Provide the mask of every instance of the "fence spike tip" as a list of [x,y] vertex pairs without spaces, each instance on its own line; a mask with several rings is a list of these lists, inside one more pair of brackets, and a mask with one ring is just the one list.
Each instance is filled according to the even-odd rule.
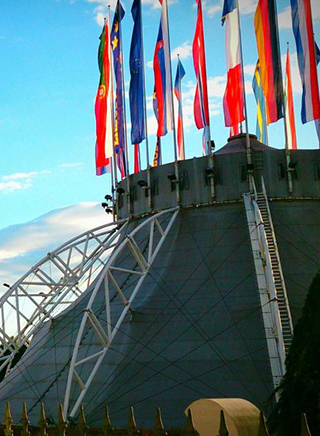
[[163,432],[164,428],[162,417],[161,409],[158,407],[156,407],[155,412],[155,429],[161,432]]
[[7,436],[13,436],[13,431],[11,427],[13,423],[13,419],[11,414],[11,410],[9,401],[6,402],[5,417],[5,433],[3,433]]
[[135,417],[134,410],[135,409],[131,406],[130,405],[129,412],[129,416],[128,429],[131,430],[136,430],[137,428]]
[[262,411],[260,411],[259,422],[258,436],[269,436],[269,433],[267,428],[266,421],[265,417]]
[[104,416],[103,420],[104,426],[110,428],[111,430],[112,426],[109,412],[109,410],[108,406],[105,406],[104,409]]
[[22,407],[22,417],[21,422],[22,428],[21,435],[24,436],[30,436],[29,425],[30,423],[28,417],[27,410],[27,406],[26,402],[23,402]]
[[189,407],[187,415],[186,432],[188,434],[195,434],[196,432],[195,428],[194,427],[192,413],[191,409]]
[[220,412],[220,421],[219,436],[228,436],[229,434],[229,432],[226,424],[224,412],[222,409]]
[[307,417],[305,413],[302,413],[301,418],[301,436],[311,436],[311,434],[308,423]]

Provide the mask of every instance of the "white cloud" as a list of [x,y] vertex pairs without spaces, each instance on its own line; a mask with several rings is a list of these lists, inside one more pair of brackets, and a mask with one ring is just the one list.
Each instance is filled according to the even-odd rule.
[[22,173],[16,173],[8,175],[3,175],[0,181],[0,190],[4,193],[11,193],[18,190],[29,189],[33,184],[33,179],[38,176],[49,174],[52,172],[44,169],[43,171],[34,171],[25,173],[21,172]]
[[76,162],[72,163],[64,163],[59,166],[61,168],[77,168],[83,166],[83,163],[79,162]]
[[104,224],[111,220],[111,216],[106,214],[99,203],[81,203],[76,205],[55,210],[32,221],[22,224],[13,226],[0,230],[0,286],[5,282],[11,285],[25,273],[33,265],[48,253],[73,237],[86,231]]
[[[291,29],[292,27],[291,8],[289,5],[288,7],[278,14],[278,21],[279,29]],[[319,20],[320,18],[320,11],[319,0],[311,0],[312,16],[313,20]]]
[[47,170],[43,170],[41,171],[34,171],[25,173],[21,172],[22,173],[16,173],[9,175],[5,175],[1,178],[4,180],[9,180],[26,179],[30,179],[35,177],[39,175],[48,174],[49,174],[52,172]]
[[[210,18],[219,13],[221,16],[222,12],[223,6],[223,1],[219,0],[204,0],[203,3],[203,10]],[[257,0],[239,0],[239,7],[241,14],[250,14],[254,13],[256,8],[257,2]]]
[[181,45],[177,47],[172,51],[171,55],[171,59],[174,60],[178,57],[176,56],[179,55],[180,59],[186,59],[190,57],[192,52],[192,48],[191,44],[187,41]]

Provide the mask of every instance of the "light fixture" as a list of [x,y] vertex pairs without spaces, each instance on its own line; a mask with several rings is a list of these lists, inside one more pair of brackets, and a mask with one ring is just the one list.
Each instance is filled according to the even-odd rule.
[[108,196],[107,194],[104,198],[106,199],[104,200],[111,201],[113,200],[112,196],[108,194]]
[[206,175],[210,177],[210,176],[213,177],[214,173],[214,169],[212,168],[206,168],[205,171]]
[[110,209],[109,207],[105,209],[105,211],[107,214],[111,214],[113,212],[112,209]]
[[215,148],[215,141],[214,140],[210,140],[210,145],[212,150],[216,149]]
[[175,174],[171,174],[166,177],[172,182],[177,182],[177,179]]
[[123,195],[125,192],[125,190],[123,188],[119,187],[116,189],[116,191],[119,195]]
[[248,164],[247,165],[247,169],[249,172],[253,172],[254,168],[254,164],[252,163]]
[[10,285],[6,283],[3,283],[4,288],[5,287],[10,288]]
[[108,207],[108,204],[104,202],[100,204],[102,205],[101,206],[104,208]]
[[295,161],[290,161],[288,165],[289,169],[291,170],[295,170],[297,166],[297,162]]
[[147,188],[148,186],[147,182],[144,180],[139,180],[138,182],[138,186],[141,188]]

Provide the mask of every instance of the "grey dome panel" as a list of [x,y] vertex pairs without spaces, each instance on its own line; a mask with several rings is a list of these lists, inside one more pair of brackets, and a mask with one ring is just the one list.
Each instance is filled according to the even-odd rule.
[[[167,426],[183,425],[183,409],[194,400],[204,397],[241,397],[251,401],[261,408],[273,389],[268,355],[248,231],[243,204],[231,204],[191,209],[180,212],[148,276],[135,300],[133,314],[127,316],[88,393],[84,402],[87,418],[90,423],[96,423],[102,419],[101,406],[108,404],[113,424],[117,426],[125,425],[127,417],[126,408],[132,404],[136,408],[139,425],[152,426],[155,406],[160,406]],[[0,385],[0,404],[3,408],[5,399],[10,401],[15,420],[20,414],[22,400],[27,400],[30,417],[33,422],[38,419],[38,408],[34,407],[40,397],[45,404],[48,415],[56,418],[57,403],[62,402],[67,374],[67,368],[81,315],[90,292],[90,291],[67,312],[62,314],[51,324],[44,325],[19,363]],[[84,344],[93,351],[97,345],[96,340],[91,333],[85,337]],[[101,300],[96,302],[96,308],[101,304],[101,321],[103,324],[103,293],[101,289]],[[116,313],[120,308],[115,297],[111,312]],[[124,255],[119,261],[125,268],[127,261]],[[126,285],[128,293],[132,284],[129,280]],[[82,371],[91,369],[89,364]],[[141,246],[145,243],[141,234]]]

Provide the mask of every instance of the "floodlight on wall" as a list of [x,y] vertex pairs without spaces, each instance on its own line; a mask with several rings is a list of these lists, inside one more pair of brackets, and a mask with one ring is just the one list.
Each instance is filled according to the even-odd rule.
[[116,189],[116,191],[119,195],[123,195],[125,192],[125,190],[123,188],[119,187]]
[[108,207],[108,204],[104,202],[100,204],[102,205],[101,206],[104,208]]
[[138,186],[141,188],[148,188],[148,185],[146,181],[144,180],[139,180],[138,182]]
[[290,161],[288,165],[289,169],[289,170],[293,171],[295,170],[297,166],[297,162],[295,161]]
[[105,211],[107,214],[111,214],[113,212],[111,208],[107,207],[106,209],[105,207]]
[[178,183],[178,182],[177,178],[175,174],[171,174],[166,177],[173,183]]
[[111,195],[107,194],[104,198],[108,201],[112,201],[113,199]]
[[210,168],[206,168],[205,171],[207,177],[213,177],[214,175],[214,169],[209,167]]
[[212,150],[216,149],[215,148],[215,141],[214,140],[210,140],[210,145]]
[[252,163],[248,164],[247,165],[247,169],[249,172],[253,172],[254,168],[254,164]]

